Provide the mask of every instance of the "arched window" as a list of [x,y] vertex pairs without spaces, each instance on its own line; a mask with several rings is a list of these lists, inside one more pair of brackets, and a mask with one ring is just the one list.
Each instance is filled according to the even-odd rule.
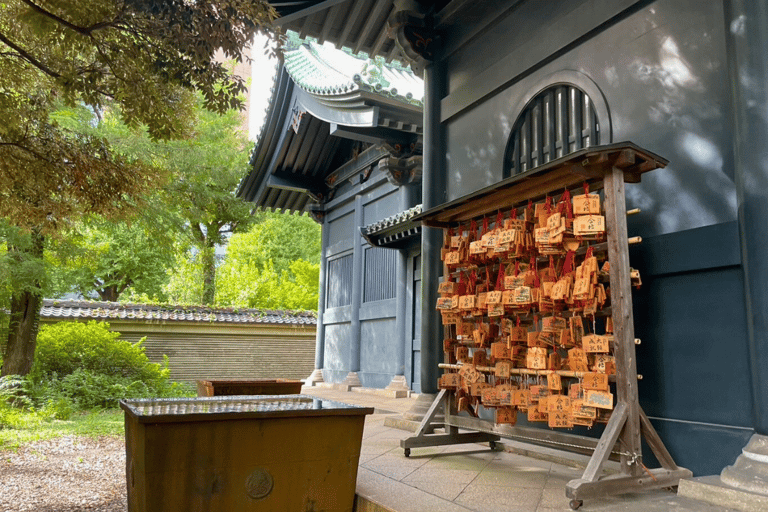
[[599,145],[601,141],[601,131],[594,103],[584,91],[575,85],[559,83],[545,88],[531,99],[519,115],[511,131],[505,154],[504,177],[515,175],[586,147]]

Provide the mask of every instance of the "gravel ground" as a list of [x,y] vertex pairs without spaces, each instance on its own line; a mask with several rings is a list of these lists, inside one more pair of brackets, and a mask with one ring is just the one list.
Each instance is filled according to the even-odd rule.
[[97,439],[78,437],[62,437],[33,443],[20,448],[15,452],[0,452],[0,511],[70,512],[87,511],[125,512],[127,508],[125,480],[125,447],[123,439],[104,437]]

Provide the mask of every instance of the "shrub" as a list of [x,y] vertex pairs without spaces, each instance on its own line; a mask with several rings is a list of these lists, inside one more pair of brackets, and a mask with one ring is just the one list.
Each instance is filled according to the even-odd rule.
[[42,411],[48,411],[55,417],[61,419],[71,413],[64,404],[81,409],[116,407],[118,399],[129,398],[191,396],[191,387],[169,380],[168,358],[164,357],[164,364],[151,363],[146,356],[142,342],[132,343],[119,339],[121,334],[109,331],[108,323],[91,321],[86,324],[73,322],[62,322],[41,327],[33,367],[28,377],[27,391]]
[[10,375],[8,376],[0,377],[0,429],[7,428],[18,428],[24,424],[24,419],[23,408],[32,404],[26,396],[24,387],[25,379],[16,375]]
[[78,369],[90,370],[100,374],[125,377],[144,381],[161,380],[168,377],[169,373],[167,366],[163,367],[157,364],[150,363],[146,356],[142,345],[143,339],[135,344],[120,339],[120,333],[109,331],[109,323],[91,321],[86,324],[75,322],[60,322],[56,324],[42,326],[38,335],[35,361],[31,373],[33,381],[44,378],[49,378],[56,374],[61,377],[71,374]]

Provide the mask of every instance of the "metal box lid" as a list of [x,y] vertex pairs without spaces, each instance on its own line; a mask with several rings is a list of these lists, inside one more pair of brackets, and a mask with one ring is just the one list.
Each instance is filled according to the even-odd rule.
[[374,408],[364,407],[303,395],[264,395],[260,396],[244,395],[242,396],[229,396],[157,399],[132,399],[120,401],[120,407],[125,411],[126,415],[141,423],[205,421],[240,419],[276,418],[319,416],[344,416],[373,414]]

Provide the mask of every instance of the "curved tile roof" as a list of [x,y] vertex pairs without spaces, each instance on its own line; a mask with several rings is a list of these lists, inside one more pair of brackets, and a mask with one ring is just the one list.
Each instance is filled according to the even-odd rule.
[[395,248],[403,248],[412,245],[421,233],[421,226],[419,222],[412,220],[422,212],[422,205],[420,204],[409,209],[386,218],[361,228],[361,235],[373,246]]
[[311,94],[324,96],[349,94],[358,91],[365,91],[385,97],[390,97],[402,102],[423,107],[424,88],[423,81],[414,75],[409,68],[405,68],[396,63],[385,63],[382,58],[370,59],[363,56],[356,56],[347,50],[339,50],[327,45],[321,45],[312,40],[307,40],[296,46],[290,45],[283,50],[285,67],[297,85]]
[[176,306],[90,301],[44,299],[40,314],[42,318],[55,319],[135,320],[140,321],[152,320],[220,323],[316,325],[316,313],[303,311],[226,308],[213,308],[201,306]]
[[370,235],[378,233],[386,229],[399,226],[410,220],[417,215],[422,214],[422,205],[419,204],[409,209],[373,223],[364,227],[364,233]]

